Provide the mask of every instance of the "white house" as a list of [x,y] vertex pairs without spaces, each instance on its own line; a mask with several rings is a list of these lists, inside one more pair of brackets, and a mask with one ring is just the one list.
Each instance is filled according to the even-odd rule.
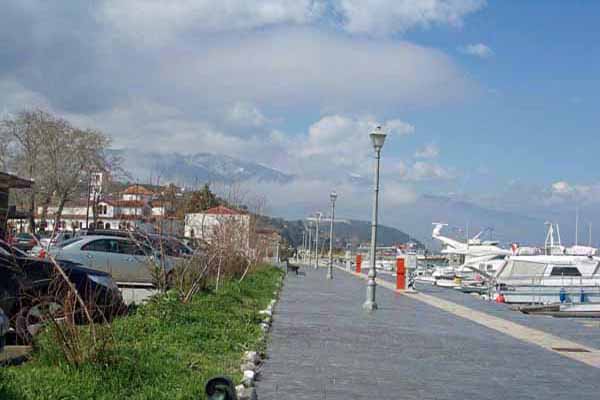
[[156,194],[152,191],[140,185],[134,185],[130,186],[122,192],[122,200],[131,201],[139,201],[147,203],[153,199]]
[[190,238],[199,238],[209,243],[218,238],[219,234],[219,228],[227,229],[230,225],[232,232],[227,232],[230,238],[232,234],[245,248],[250,248],[251,231],[251,218],[250,214],[245,213],[222,206],[218,206],[201,213],[192,213],[186,214],[185,218],[184,235]]
[[[100,229],[129,229],[142,220],[154,214],[150,204],[153,192],[140,185],[135,185],[127,188],[121,195],[121,199],[105,198],[97,203],[96,228]],[[76,230],[86,228],[86,226],[92,227],[93,221],[93,201],[85,199],[66,203],[63,209],[60,223],[56,230]],[[52,206],[47,209],[45,230],[54,230],[54,219],[58,206]],[[36,223],[41,224],[42,207],[38,207]]]

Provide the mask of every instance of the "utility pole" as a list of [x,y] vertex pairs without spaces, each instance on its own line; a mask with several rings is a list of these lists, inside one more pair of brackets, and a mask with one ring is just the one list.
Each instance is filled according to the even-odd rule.
[[315,238],[315,263],[314,268],[317,269],[319,264],[319,225],[322,214],[319,212],[316,213],[317,217],[316,221]]
[[330,224],[329,247],[329,258],[327,279],[333,279],[333,258],[332,254],[333,246],[333,233],[334,229],[335,209],[335,202],[337,198],[337,194],[334,190],[330,195],[332,206],[332,211]]
[[308,229],[308,265],[310,265],[312,260],[312,232],[311,227],[309,222]]
[[89,207],[91,192],[91,173],[90,171],[88,178],[88,193],[87,198],[86,217],[86,230],[89,230]]
[[306,242],[306,230],[303,230],[302,234],[302,238],[301,255],[303,261],[304,261],[304,257],[306,248],[305,246]]

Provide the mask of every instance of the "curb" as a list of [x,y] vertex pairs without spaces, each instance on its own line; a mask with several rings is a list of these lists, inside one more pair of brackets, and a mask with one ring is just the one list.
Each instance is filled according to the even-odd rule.
[[[267,356],[257,351],[246,351],[243,356],[240,368],[243,374],[242,382],[236,386],[236,392],[238,400],[257,400],[257,394],[255,386],[255,382],[259,374],[264,358]],[[264,344],[267,340],[267,336],[273,321],[274,308],[279,298],[283,285],[285,275],[282,275],[277,285],[276,289],[273,293],[274,297],[270,302],[266,309],[259,311],[259,315],[264,316],[259,324],[262,332],[260,342]]]

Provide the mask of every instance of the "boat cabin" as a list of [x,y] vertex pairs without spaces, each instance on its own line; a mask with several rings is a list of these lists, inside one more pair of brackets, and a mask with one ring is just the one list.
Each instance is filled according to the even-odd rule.
[[600,272],[600,260],[594,257],[547,256],[527,257],[517,257],[510,258],[499,272],[496,278],[500,281],[539,278],[564,277],[590,277]]

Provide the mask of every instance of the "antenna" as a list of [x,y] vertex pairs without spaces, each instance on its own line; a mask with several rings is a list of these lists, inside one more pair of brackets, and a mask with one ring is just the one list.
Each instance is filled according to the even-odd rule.
[[588,246],[591,247],[592,247],[592,223],[587,224],[589,225],[589,241]]
[[575,246],[579,245],[578,244],[578,231],[579,215],[578,206],[576,206],[575,225]]

